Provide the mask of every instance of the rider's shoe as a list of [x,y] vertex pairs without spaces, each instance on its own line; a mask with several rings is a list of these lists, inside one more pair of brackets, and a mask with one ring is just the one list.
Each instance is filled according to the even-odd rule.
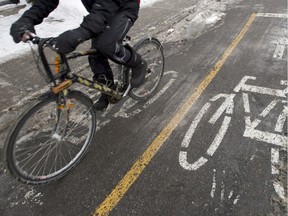
[[142,60],[139,64],[139,65],[133,68],[132,69],[131,86],[134,87],[138,87],[142,85],[145,81],[146,72],[147,68],[147,63],[146,61],[142,59]]
[[132,68],[132,72],[131,83],[132,87],[138,87],[142,85],[145,81],[146,72],[147,68],[147,62],[137,53],[131,48],[130,47],[131,55],[131,59],[127,62],[126,66]]
[[95,106],[93,106],[95,110],[100,111],[105,111],[109,104],[108,97],[107,95],[103,94],[101,94],[100,98],[98,100],[94,105]]
[[[110,74],[105,74],[107,75],[101,74],[103,75],[95,76],[93,77],[94,81],[98,81],[98,82],[107,86],[110,88],[114,88],[114,84],[113,75],[112,73]],[[108,96],[109,98],[109,96],[103,93],[102,93],[100,97],[96,103],[93,106],[96,111],[105,111],[109,104]]]

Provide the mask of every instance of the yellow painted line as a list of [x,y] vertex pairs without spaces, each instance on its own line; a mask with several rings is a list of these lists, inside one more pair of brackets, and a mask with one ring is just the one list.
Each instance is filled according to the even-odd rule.
[[105,200],[101,204],[92,215],[108,215],[118,203],[122,198],[131,186],[136,180],[155,155],[159,149],[169,137],[174,130],[182,120],[191,108],[195,101],[196,101],[216,75],[224,64],[227,59],[244,36],[247,31],[255,18],[256,14],[254,12],[250,17],[248,21],[242,30],[236,38],[228,48],[216,64],[210,71],[209,73],[199,85],[194,92],[185,102],[171,120],[166,126],[154,140],[146,150],[136,161],[132,167],[129,171],[117,185]]

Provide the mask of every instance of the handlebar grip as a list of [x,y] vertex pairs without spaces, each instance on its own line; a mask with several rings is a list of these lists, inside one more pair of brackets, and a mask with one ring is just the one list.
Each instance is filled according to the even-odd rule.
[[28,31],[27,31],[23,34],[22,39],[22,41],[25,42],[30,41],[35,44],[38,44],[40,39],[35,33]]

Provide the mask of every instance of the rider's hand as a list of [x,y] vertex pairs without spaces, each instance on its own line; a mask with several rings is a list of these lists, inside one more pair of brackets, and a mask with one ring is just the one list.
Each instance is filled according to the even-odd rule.
[[71,52],[75,50],[78,45],[86,40],[90,39],[92,36],[91,32],[88,30],[82,27],[80,27],[78,28],[73,30],[69,30],[61,34],[56,38],[55,38],[53,42],[54,46],[54,49],[60,53],[66,54]]
[[29,31],[35,33],[35,31],[33,23],[30,19],[24,18],[20,18],[20,19],[13,23],[10,29],[10,35],[12,36],[15,43],[19,43],[22,39],[23,34],[28,30]]

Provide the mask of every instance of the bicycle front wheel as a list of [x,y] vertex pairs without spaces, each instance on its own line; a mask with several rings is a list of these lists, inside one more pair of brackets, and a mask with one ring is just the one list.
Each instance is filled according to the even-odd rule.
[[145,38],[136,43],[134,47],[133,47],[137,53],[141,55],[143,59],[147,61],[148,65],[146,79],[144,84],[137,88],[133,88],[129,93],[130,97],[136,100],[142,101],[146,100],[154,95],[160,82],[164,72],[164,63],[165,65],[164,59],[163,48],[160,42],[155,38]]
[[91,143],[93,138],[96,126],[96,115],[92,108],[93,104],[90,99],[81,92],[73,91],[69,91],[68,95],[55,95],[51,94],[42,98],[27,111],[22,116],[11,131],[5,146],[4,157],[6,161],[7,167],[14,176],[21,181],[30,184],[43,184],[60,178],[66,174],[82,159]]

